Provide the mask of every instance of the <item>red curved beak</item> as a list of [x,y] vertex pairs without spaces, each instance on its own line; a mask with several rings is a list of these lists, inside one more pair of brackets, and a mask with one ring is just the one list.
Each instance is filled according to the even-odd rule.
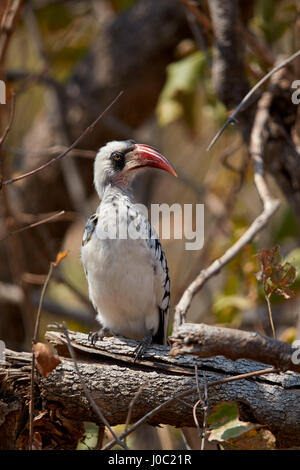
[[132,161],[128,162],[129,169],[138,168],[148,167],[157,168],[164,170],[170,173],[176,177],[178,176],[174,168],[170,162],[162,155],[158,151],[151,147],[147,145],[141,144],[136,144],[134,149],[132,153],[133,155]]

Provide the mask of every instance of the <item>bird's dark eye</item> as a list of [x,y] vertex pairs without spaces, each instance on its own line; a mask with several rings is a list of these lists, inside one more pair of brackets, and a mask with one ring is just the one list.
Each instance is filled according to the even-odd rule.
[[116,151],[111,154],[111,158],[115,161],[119,161],[125,156],[120,152]]
[[121,170],[124,168],[125,164],[125,154],[122,152],[118,151],[114,151],[111,155],[111,159],[113,163],[116,170]]

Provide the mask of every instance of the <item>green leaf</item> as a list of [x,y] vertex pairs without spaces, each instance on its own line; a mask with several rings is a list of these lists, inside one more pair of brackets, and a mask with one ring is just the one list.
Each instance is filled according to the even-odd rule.
[[211,441],[215,440],[221,442],[236,438],[249,431],[256,428],[256,425],[248,422],[244,422],[239,420],[239,411],[237,406],[235,403],[223,402],[217,405],[212,413],[208,416],[207,420],[209,427],[209,435],[208,440]]
[[194,111],[193,107],[196,88],[199,78],[205,69],[205,58],[202,52],[197,51],[178,61],[171,64],[167,68],[167,80],[159,98],[156,111],[158,119],[160,125],[164,126],[182,117],[183,117],[191,127],[194,122]]
[[295,267],[296,271],[296,283],[299,283],[300,281],[300,248],[295,248],[297,249],[292,250],[286,257],[284,261],[290,263]]

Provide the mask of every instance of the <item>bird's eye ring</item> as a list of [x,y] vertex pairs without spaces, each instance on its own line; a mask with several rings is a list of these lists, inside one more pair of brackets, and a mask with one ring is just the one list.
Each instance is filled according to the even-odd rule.
[[111,158],[115,161],[119,161],[123,158],[123,154],[121,152],[115,151],[117,152],[113,152],[111,156]]

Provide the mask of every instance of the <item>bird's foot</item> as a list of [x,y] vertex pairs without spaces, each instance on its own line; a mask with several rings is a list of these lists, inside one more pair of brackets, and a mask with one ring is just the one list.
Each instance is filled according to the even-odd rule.
[[106,336],[111,336],[112,334],[109,329],[110,328],[105,327],[101,327],[98,331],[94,332],[90,332],[88,335],[88,339],[94,347],[95,343],[96,345],[97,340],[101,340]]
[[142,356],[149,346],[151,345],[153,337],[153,330],[152,328],[140,343],[139,343],[134,352],[135,354],[134,362],[135,362],[142,357]]

